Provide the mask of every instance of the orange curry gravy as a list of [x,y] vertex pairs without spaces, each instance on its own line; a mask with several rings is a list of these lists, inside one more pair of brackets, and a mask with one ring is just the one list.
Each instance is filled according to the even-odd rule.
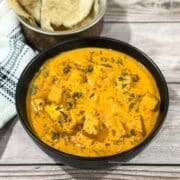
[[27,98],[27,108],[28,118],[33,129],[37,136],[44,142],[58,150],[75,155],[90,157],[108,156],[120,153],[131,149],[143,141],[150,133],[154,127],[158,117],[159,113],[160,95],[155,80],[148,70],[144,66],[134,59],[126,54],[109,49],[97,48],[83,48],[62,53],[46,61],[35,76],[30,85]]

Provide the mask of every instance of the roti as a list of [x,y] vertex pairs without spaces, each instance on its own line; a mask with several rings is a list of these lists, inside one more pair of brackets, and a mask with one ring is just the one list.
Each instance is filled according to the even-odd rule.
[[42,0],[41,15],[41,27],[46,30],[52,31],[54,30],[53,27],[54,26],[58,27],[63,26],[67,28],[71,28],[75,25],[79,23],[84,19],[87,17],[91,10],[94,2],[94,0],[64,0],[59,1],[55,0]]
[[94,0],[94,13],[93,11],[94,15],[95,17],[99,12],[100,9],[99,0]]
[[14,11],[20,16],[24,18],[30,23],[33,25],[36,25],[36,23],[33,16],[32,16],[27,12],[26,12],[18,1],[19,0],[6,0],[7,2]]
[[83,26],[89,23],[98,13],[100,8],[99,1],[100,0],[29,0],[6,0],[8,4],[12,7],[17,14],[23,18],[29,23],[34,26],[38,26],[44,30],[49,31],[57,31],[73,29]]
[[40,23],[38,22],[40,22],[41,6],[41,1],[39,0],[18,0],[19,4],[21,4],[21,5],[29,14],[35,18],[36,22]]
[[84,19],[82,19],[84,20],[72,27],[75,28],[81,27],[91,22],[92,19],[96,16],[97,16],[98,12],[99,14],[100,7],[99,0],[94,0],[93,8],[92,9],[89,15]]

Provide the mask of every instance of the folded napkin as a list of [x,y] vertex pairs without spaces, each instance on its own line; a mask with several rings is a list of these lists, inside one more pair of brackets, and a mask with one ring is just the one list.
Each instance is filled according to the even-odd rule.
[[13,118],[16,114],[15,103],[15,95],[16,85],[18,81],[18,79],[23,70],[30,60],[35,56],[35,52],[26,44],[25,43],[23,35],[22,35],[20,26],[15,14],[12,9],[9,8],[5,1],[0,2],[0,128],[8,121]]

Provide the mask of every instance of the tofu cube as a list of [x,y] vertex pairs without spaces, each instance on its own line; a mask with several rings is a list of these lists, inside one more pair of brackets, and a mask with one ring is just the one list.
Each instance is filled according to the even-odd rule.
[[126,125],[128,130],[129,130],[129,133],[132,129],[137,133],[141,133],[144,137],[146,133],[146,131],[144,121],[142,117],[143,116],[137,116],[133,117],[127,121]]
[[83,129],[87,134],[95,136],[98,135],[99,131],[99,123],[98,119],[94,118],[89,118],[85,120],[83,127]]
[[57,112],[57,105],[53,104],[49,104],[51,105],[46,105],[45,108],[45,110],[52,120],[57,121],[59,118],[61,114],[58,110]]
[[140,104],[140,105],[143,109],[147,109],[153,111],[155,111],[158,105],[159,101],[157,98],[149,93],[146,93],[146,94],[143,98]]
[[49,93],[48,94],[48,100],[51,102],[58,103],[56,104],[60,103],[62,94],[61,90],[62,89],[57,86],[58,85],[53,85],[51,88]]

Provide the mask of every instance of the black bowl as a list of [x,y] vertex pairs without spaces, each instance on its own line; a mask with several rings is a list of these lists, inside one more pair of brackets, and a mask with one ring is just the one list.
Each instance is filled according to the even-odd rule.
[[[167,84],[161,72],[155,63],[145,54],[141,51],[127,43],[116,40],[111,39],[102,37],[95,37],[91,38],[81,38],[67,41],[63,43],[58,44],[53,47],[46,50],[35,57],[27,66],[21,75],[17,86],[16,95],[16,104],[17,112],[21,121],[23,126],[28,133],[39,146],[49,154],[63,163],[72,166],[80,168],[104,168],[108,166],[114,164],[111,162],[115,161],[121,163],[128,161],[144,149],[145,146],[150,143],[157,133],[162,125],[165,119],[168,110],[169,102],[169,96],[168,91]],[[31,81],[35,74],[46,60],[62,52],[83,47],[97,47],[108,48],[123,52],[133,57],[138,61],[144,65],[151,73],[154,77],[157,83],[159,90],[161,99],[160,112],[156,125],[151,134],[141,144],[130,150],[116,155],[105,157],[90,158],[88,157],[81,157],[64,153],[53,148],[49,146],[43,142],[34,134],[28,121],[26,110],[26,98],[29,85]]]

